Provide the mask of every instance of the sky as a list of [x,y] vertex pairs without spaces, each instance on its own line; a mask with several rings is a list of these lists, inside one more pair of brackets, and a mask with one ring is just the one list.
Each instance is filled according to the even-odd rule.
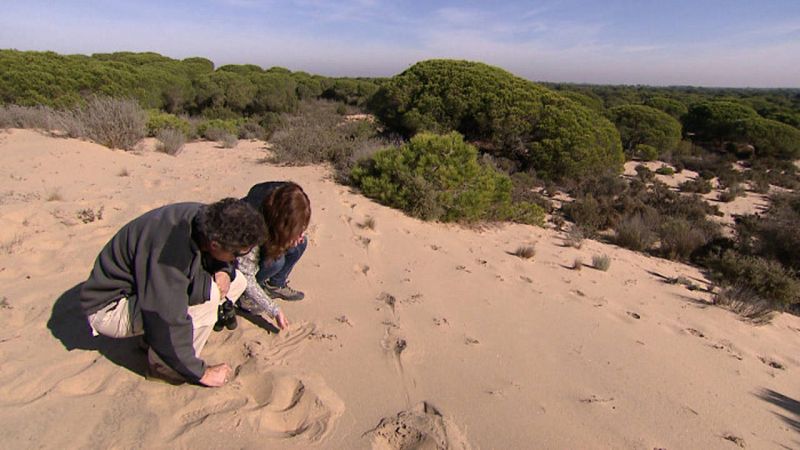
[[153,51],[176,59],[202,55],[217,64],[255,64],[266,68],[276,66],[328,76],[393,76],[419,61],[435,58],[464,59],[494,65],[533,81],[611,84],[678,85],[744,87],[800,87],[800,0],[544,0],[540,1],[342,0],[0,0],[0,48],[27,50],[49,50],[64,54],[124,51]]

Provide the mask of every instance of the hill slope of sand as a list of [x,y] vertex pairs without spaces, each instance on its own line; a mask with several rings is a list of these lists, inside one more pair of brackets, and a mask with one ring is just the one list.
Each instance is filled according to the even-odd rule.
[[[177,158],[153,152],[127,153],[76,140],[54,139],[29,131],[13,130],[0,134],[0,354],[0,431],[5,448],[265,448],[606,448],[800,448],[800,319],[782,314],[767,326],[755,327],[708,303],[710,294],[664,282],[679,275],[704,283],[698,270],[587,240],[581,249],[564,247],[558,233],[526,226],[505,225],[478,230],[421,222],[375,203],[334,182],[323,167],[277,167],[259,162],[267,154],[261,143],[241,142],[236,149],[219,149],[212,143],[192,143]],[[240,318],[239,329],[213,334],[203,356],[212,363],[225,361],[238,368],[235,380],[225,388],[175,387],[143,379],[144,359],[135,342],[90,337],[76,310],[76,293],[103,244],[127,221],[157,206],[178,201],[213,201],[226,196],[242,197],[253,183],[291,178],[305,187],[313,207],[309,249],[292,276],[293,285],[307,292],[306,301],[282,305],[293,325],[277,335],[261,320]],[[570,270],[576,256],[589,264],[593,255],[607,253],[613,261],[607,273],[590,268]],[[518,246],[533,244],[538,252],[532,261],[510,255]],[[368,217],[374,218],[374,229],[362,226]]]

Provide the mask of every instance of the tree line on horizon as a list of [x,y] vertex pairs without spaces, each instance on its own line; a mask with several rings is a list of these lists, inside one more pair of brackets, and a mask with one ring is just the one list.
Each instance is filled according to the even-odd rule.
[[[731,201],[749,189],[767,194],[772,184],[795,191],[800,185],[796,161],[800,155],[800,89],[734,89],[685,87],[607,86],[532,82],[487,64],[453,60],[425,60],[390,78],[331,78],[275,67],[266,69],[253,65],[227,65],[216,68],[210,60],[198,57],[176,60],[154,53],[122,52],[87,56],[0,50],[0,104],[82,110],[83,105],[98,103],[96,95],[133,100],[149,111],[146,123],[148,134],[161,136],[165,131],[214,139],[221,134],[268,138],[275,144],[275,158],[284,163],[332,162],[342,181],[355,185],[370,197],[423,219],[451,221],[501,220],[541,224],[547,212],[557,221],[570,220],[573,242],[587,237],[604,238],[631,249],[696,263],[733,289],[720,298],[732,305],[745,296],[747,305],[762,304],[784,308],[800,305],[800,264],[794,255],[800,254],[800,233],[794,225],[800,217],[797,196],[773,197],[774,208],[762,216],[741,218],[733,240],[724,236],[718,224],[706,217],[719,211],[699,195],[710,192],[712,178],[725,190],[718,201]],[[619,179],[624,161],[662,161],[658,174],[666,175],[688,168],[700,174],[674,192],[658,181],[650,170],[640,165],[633,181]],[[558,189],[569,193],[576,199],[556,211],[550,199]],[[343,114],[357,111],[375,115],[377,122],[344,122]]]

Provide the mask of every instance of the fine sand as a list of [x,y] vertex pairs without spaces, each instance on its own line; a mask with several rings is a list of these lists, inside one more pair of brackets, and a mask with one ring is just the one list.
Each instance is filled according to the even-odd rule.
[[[0,448],[321,448],[328,449],[497,448],[775,449],[800,447],[800,317],[779,314],[768,326],[754,326],[709,303],[712,294],[667,281],[682,275],[705,289],[707,282],[697,269],[589,240],[579,249],[563,246],[563,233],[529,226],[503,225],[473,228],[422,222],[371,201],[334,182],[326,167],[279,167],[261,162],[269,154],[263,143],[242,141],[232,150],[209,143],[191,143],[176,157],[153,152],[149,141],[137,152],[114,151],[85,141],[51,138],[29,130],[0,131],[0,419]],[[178,201],[210,202],[226,196],[242,197],[255,182],[284,179],[299,182],[310,196],[313,208],[309,249],[293,274],[292,284],[308,294],[303,302],[281,303],[292,325],[280,334],[261,318],[241,318],[238,329],[213,334],[202,356],[211,363],[227,362],[238,370],[231,384],[219,389],[161,384],[144,379],[144,356],[135,341],[91,337],[77,310],[77,292],[104,243],[126,222],[155,207]],[[612,262],[607,273],[591,267],[592,255],[607,254]],[[536,257],[526,260],[511,254],[524,245],[535,245]],[[587,266],[572,269],[579,256]]]

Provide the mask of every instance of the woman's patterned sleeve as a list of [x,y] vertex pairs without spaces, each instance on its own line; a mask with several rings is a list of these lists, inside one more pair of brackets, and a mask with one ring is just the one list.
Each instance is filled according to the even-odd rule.
[[256,276],[259,269],[260,250],[257,245],[247,254],[238,258],[238,269],[245,277],[247,281],[247,285],[245,293],[250,299],[256,303],[272,318],[276,316],[280,310],[279,308],[257,283]]

